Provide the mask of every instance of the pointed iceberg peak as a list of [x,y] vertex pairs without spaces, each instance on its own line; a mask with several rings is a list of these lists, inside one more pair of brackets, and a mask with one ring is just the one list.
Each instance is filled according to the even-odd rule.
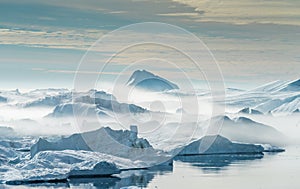
[[179,87],[175,84],[171,82],[166,79],[156,75],[146,70],[135,70],[129,79],[127,83],[128,86],[133,86],[151,91],[161,92],[163,91],[167,91],[175,89],[179,89]]
[[141,81],[145,79],[154,78],[158,76],[156,76],[152,73],[145,70],[137,70],[135,71],[134,71],[127,83],[127,85],[131,85],[139,81]]

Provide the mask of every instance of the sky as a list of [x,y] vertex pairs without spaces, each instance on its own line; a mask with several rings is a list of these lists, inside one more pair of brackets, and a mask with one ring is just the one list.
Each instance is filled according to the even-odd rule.
[[[128,25],[143,22],[160,22],[178,26],[190,32],[202,40],[212,53],[221,69],[227,87],[249,88],[276,80],[291,80],[300,78],[300,1],[296,0],[100,0],[21,0],[0,0],[0,89],[26,89],[55,87],[64,88],[72,88],[75,73],[84,55],[97,40],[115,30]],[[114,60],[106,71],[111,77],[119,75],[121,71],[127,68],[130,60],[142,58],[147,53],[149,57],[157,55],[160,51],[164,58],[171,56],[175,59],[181,61],[179,67],[191,72],[193,68],[183,59],[176,58],[176,53],[160,48],[147,46],[128,53],[124,53]],[[162,62],[157,65],[148,61],[145,66],[158,74],[177,82],[181,82],[175,69]],[[120,40],[138,36],[134,32],[123,36]],[[94,70],[86,69],[84,74],[99,74]],[[194,74],[191,79],[200,80],[204,78],[198,74]],[[129,77],[132,70],[124,72]],[[117,40],[112,45],[120,45]],[[156,66],[150,68],[152,64]]]

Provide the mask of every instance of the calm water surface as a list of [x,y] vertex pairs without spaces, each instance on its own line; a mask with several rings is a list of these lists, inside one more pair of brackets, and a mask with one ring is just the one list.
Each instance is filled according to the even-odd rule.
[[13,186],[0,185],[0,188],[14,188],[18,189],[37,188],[73,188],[84,189],[127,188],[196,188],[208,188],[253,189],[267,188],[270,189],[283,188],[296,189],[300,188],[300,181],[299,177],[300,169],[300,146],[294,146],[286,148],[286,152],[273,154],[267,152],[263,157],[259,155],[242,155],[204,156],[189,156],[176,158],[173,167],[166,167],[159,170],[145,170],[124,172],[112,178],[84,178],[72,179],[67,183],[55,183],[39,185]]

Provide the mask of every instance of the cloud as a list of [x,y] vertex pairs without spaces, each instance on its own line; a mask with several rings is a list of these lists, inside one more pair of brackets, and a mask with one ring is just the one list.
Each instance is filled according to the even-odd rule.
[[[164,22],[180,26],[189,30],[199,37],[211,50],[217,59],[225,76],[233,80],[243,79],[247,82],[251,79],[275,79],[297,77],[300,64],[299,50],[300,38],[300,1],[294,0],[204,0],[160,0],[156,1],[108,0],[103,1],[91,0],[86,1],[76,0],[68,0],[64,1],[58,0],[49,1],[29,0],[24,1],[14,0],[2,0],[0,7],[0,16],[2,20],[0,28],[0,47],[5,48],[9,45],[25,47],[39,47],[37,48],[25,48],[32,50],[32,57],[21,58],[17,60],[13,59],[14,49],[1,58],[2,62],[19,65],[25,62],[35,62],[37,68],[39,63],[52,62],[54,66],[50,69],[44,70],[35,70],[47,73],[57,73],[74,74],[74,68],[78,62],[66,55],[64,49],[76,50],[71,53],[83,53],[97,40],[105,34],[121,26],[144,21],[153,21]],[[136,61],[151,58],[167,59],[171,56],[179,66],[187,70],[191,68],[185,59],[175,52],[157,47],[153,48],[148,46],[129,50],[121,54],[113,60],[113,65],[119,69]],[[61,54],[51,61],[43,57],[37,58],[35,53],[38,48],[58,49]],[[154,65],[157,71],[176,72],[165,62],[147,60],[148,65]],[[110,45],[114,47],[122,44],[122,40],[128,38],[142,38],[137,33],[131,32],[114,40]],[[100,48],[96,50],[109,57],[110,53]],[[58,62],[64,64],[72,62],[74,67],[61,66]],[[99,74],[91,69],[91,71],[84,71],[83,74]],[[96,57],[92,61],[96,62],[103,61]],[[116,73],[116,70],[106,70],[111,74]],[[58,69],[67,67],[71,70]],[[170,74],[171,77],[176,77],[176,74]],[[191,45],[191,49],[198,48]],[[195,71],[195,78],[199,77]],[[24,11],[20,13],[20,7]],[[160,57],[156,56],[160,51]],[[171,37],[166,34],[165,38]]]
[[2,28],[0,31],[1,38],[0,39],[0,43],[3,45],[17,45],[31,47],[51,48],[68,49],[85,50],[92,45],[93,42],[103,35],[107,31],[103,30],[87,30],[81,29],[73,30],[62,28],[57,31],[52,31],[47,28],[39,28],[39,30],[33,29],[18,29]]
[[273,1],[261,0],[212,0],[214,1],[206,0],[172,0],[175,2],[193,7],[195,11],[203,13],[198,16],[198,21],[201,22],[205,21],[222,22],[238,24],[261,23],[268,23],[288,25],[295,25],[300,26],[300,1],[290,0],[271,0]]
[[185,12],[187,13],[181,12],[183,13],[167,13],[157,14],[160,16],[164,16],[179,17],[187,16],[190,17],[196,17],[200,14],[197,12]]

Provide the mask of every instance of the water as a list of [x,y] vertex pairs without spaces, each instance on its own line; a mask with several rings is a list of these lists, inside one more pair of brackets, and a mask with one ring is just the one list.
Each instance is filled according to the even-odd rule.
[[209,188],[252,189],[268,188],[269,189],[284,188],[295,189],[300,187],[300,180],[298,176],[300,172],[300,146],[292,146],[286,148],[286,152],[282,153],[266,153],[263,157],[258,155],[238,155],[206,156],[188,156],[175,159],[173,167],[165,167],[158,170],[141,170],[124,172],[111,178],[82,178],[72,179],[67,183],[55,183],[20,186],[12,186],[0,185],[0,188],[14,188],[18,189],[37,188],[76,188],[81,189],[86,188],[95,189],[118,188],[126,187],[133,188],[192,188]]

